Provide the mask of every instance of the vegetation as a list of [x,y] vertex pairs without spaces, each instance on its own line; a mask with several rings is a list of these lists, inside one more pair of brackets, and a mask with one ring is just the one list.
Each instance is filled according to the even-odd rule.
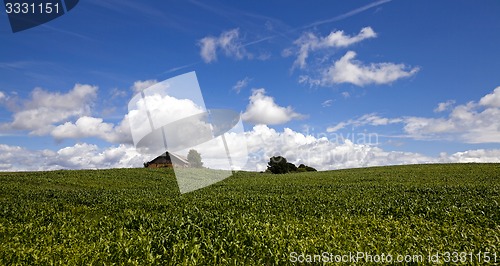
[[317,171],[317,170],[311,167],[303,165],[302,163],[299,167],[297,167],[293,164],[288,162],[285,157],[279,156],[273,156],[268,163],[267,172],[270,172],[274,174],[284,174],[294,172],[304,172]]
[[203,167],[203,163],[201,158],[201,154],[195,150],[193,149],[192,149],[188,151],[187,159],[191,167],[197,168],[201,168]]
[[297,171],[302,172],[313,172],[318,171],[314,168],[309,166],[303,165],[305,164],[300,164],[298,168],[297,167]]
[[273,174],[240,172],[220,183],[180,196],[172,169],[124,169],[9,173],[0,173],[0,265],[113,265],[262,265],[291,264],[291,254],[307,254],[363,252],[374,254],[423,254],[426,259],[428,253],[452,251],[469,252],[500,252],[500,164],[452,164],[381,167],[320,172],[291,173],[277,178]]

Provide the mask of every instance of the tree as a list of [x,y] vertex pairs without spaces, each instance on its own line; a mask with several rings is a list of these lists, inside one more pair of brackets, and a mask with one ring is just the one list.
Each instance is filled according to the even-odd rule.
[[298,169],[297,168],[294,164],[287,162],[286,158],[285,158],[281,156],[273,156],[268,163],[268,165],[267,170],[268,170],[274,174],[281,174],[288,173],[292,171],[296,171]]
[[191,167],[197,168],[201,168],[203,167],[203,163],[201,158],[201,154],[196,151],[197,150],[192,149],[188,151],[187,159]]

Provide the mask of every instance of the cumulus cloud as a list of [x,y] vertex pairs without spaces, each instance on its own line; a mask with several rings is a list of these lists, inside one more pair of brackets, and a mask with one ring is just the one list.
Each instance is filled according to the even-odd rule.
[[235,90],[238,94],[244,88],[248,86],[248,85],[251,80],[249,77],[245,77],[244,79],[237,81],[237,83],[233,86],[233,90]]
[[[133,143],[129,122],[132,117],[133,126],[149,125],[149,121],[142,116],[139,117],[133,114],[151,112],[152,121],[159,121],[165,124],[180,117],[184,117],[203,112],[204,108],[187,99],[179,99],[169,96],[162,96],[158,94],[147,94],[145,98],[140,100],[138,104],[144,110],[135,110],[129,114],[124,115],[123,119],[117,123],[108,122],[101,118],[92,116],[92,108],[97,95],[97,87],[88,85],[76,84],[73,89],[66,93],[49,92],[39,88],[34,89],[29,99],[20,102],[22,104],[11,103],[12,121],[7,123],[0,124],[0,130],[7,132],[21,130],[26,130],[32,135],[42,136],[47,135],[52,136],[55,140],[93,138],[97,138],[112,143]],[[137,92],[156,84],[157,80],[148,80],[144,81],[136,81],[131,89]],[[144,109],[147,105],[148,110]]]
[[349,126],[362,126],[366,125],[379,126],[398,123],[403,124],[403,130],[407,137],[420,140],[424,139],[431,140],[442,140],[457,141],[474,144],[481,143],[500,143],[500,110],[500,105],[497,105],[497,99],[500,99],[500,89],[497,87],[493,92],[482,97],[478,102],[474,101],[452,107],[455,101],[450,101],[438,104],[438,107],[433,111],[440,112],[448,109],[450,113],[443,117],[430,117],[408,116],[393,118],[385,118],[373,113],[364,115],[359,118],[341,122],[327,129],[328,132],[335,132]]
[[[311,86],[329,86],[344,83],[350,83],[359,86],[363,86],[373,84],[388,84],[400,79],[415,75],[419,71],[418,67],[409,67],[404,64],[397,64],[389,62],[365,64],[359,61],[355,60],[356,54],[354,51],[348,51],[345,55],[335,61],[330,65],[326,64],[331,56],[331,52],[324,55],[317,60],[314,68],[308,69],[311,73],[299,76],[299,83],[308,84]],[[365,27],[356,35],[347,35],[342,31],[332,31],[329,35],[322,37],[310,32],[305,33],[298,39],[294,42],[297,57],[292,65],[292,69],[298,68],[306,70],[307,60],[313,52],[335,48],[344,48],[360,42],[364,40],[377,37],[377,33],[370,27]],[[282,56],[289,56],[292,50],[289,47],[282,52]]]
[[47,159],[47,165],[52,168],[74,169],[103,168],[120,168],[141,167],[143,162],[149,159],[137,153],[133,147],[125,145],[119,145],[118,147],[100,148],[95,145],[83,143],[57,150],[55,154]]
[[483,149],[478,149],[476,150],[470,150],[461,152],[457,152],[453,154],[449,155],[443,152],[440,156],[440,160],[443,162],[472,163],[472,162],[479,163],[496,162],[500,162],[500,149],[493,149],[489,150]]
[[139,93],[143,91],[145,89],[159,82],[157,80],[151,79],[153,80],[148,80],[140,81],[142,80],[137,81],[136,80],[131,88],[131,90],[135,93]]
[[168,95],[162,95],[158,93],[146,95],[146,97],[138,102],[139,109],[138,110],[142,112],[146,112],[146,108],[150,112],[151,118],[156,127],[162,126],[170,123],[175,121],[180,118],[184,118],[193,115],[205,112],[205,108],[196,104],[196,103],[189,99],[185,99],[173,97]]
[[263,125],[255,125],[251,131],[245,133],[248,149],[251,155],[250,161],[246,169],[261,171],[265,170],[270,157],[277,155],[281,155],[294,164],[303,163],[322,170],[388,165],[428,163],[457,162],[500,162],[500,150],[485,150],[460,152],[449,155],[443,154],[438,157],[432,157],[417,153],[398,151],[386,151],[364,139],[340,139],[332,135],[324,134],[316,136],[300,133],[287,128],[280,132]]
[[[281,155],[291,162],[297,165],[301,163],[323,170],[388,165],[427,163],[482,162],[500,162],[500,149],[488,149],[468,150],[451,154],[442,153],[437,157],[431,157],[418,153],[398,151],[387,151],[379,147],[374,143],[364,142],[359,139],[349,138],[341,139],[325,134],[315,136],[294,131],[288,128],[278,131],[265,125],[256,125],[249,132],[225,134],[229,142],[243,145],[245,144],[250,156],[247,164],[241,169],[255,171],[264,171],[271,156]],[[41,170],[68,169],[82,169],[142,167],[142,163],[150,160],[155,156],[139,154],[132,145],[124,144],[117,146],[102,148],[92,144],[80,143],[57,150],[31,150],[18,146],[11,146],[0,143],[0,171]],[[241,149],[235,149],[235,157],[242,156],[237,152]]]
[[67,139],[77,139],[94,137],[99,138],[111,143],[131,143],[132,139],[131,138],[129,124],[126,118],[117,126],[111,123],[103,122],[103,118],[98,118],[86,116],[81,116],[75,123],[69,122],[56,126],[50,133],[56,140]]
[[116,124],[106,122],[101,118],[86,116],[79,117],[75,122],[69,121],[54,127],[49,134],[57,140],[68,139],[98,138],[111,143],[133,143],[130,127],[133,126],[136,130],[143,131],[147,134],[151,132],[148,118],[141,114],[150,113],[152,121],[156,121],[159,127],[170,123],[181,117],[187,117],[204,112],[204,109],[188,99],[179,99],[167,95],[153,94],[148,94],[144,99],[141,98],[137,104],[138,108],[125,115],[121,122]]
[[239,29],[238,28],[230,30],[221,33],[219,37],[209,36],[203,38],[199,41],[200,51],[200,55],[205,63],[209,63],[213,62],[217,60],[217,53],[222,52],[225,56],[237,59],[241,59],[245,57],[252,58],[253,56],[248,52],[246,50],[242,44],[239,34]]
[[500,106],[500,86],[499,86],[491,93],[486,95],[480,99],[479,104],[483,106],[494,107],[499,108]]
[[500,143],[500,120],[497,118],[500,117],[500,87],[498,87],[490,93],[481,98],[478,102],[473,101],[451,108],[449,115],[445,117],[436,118],[416,117],[406,117],[404,129],[406,133],[415,138],[429,138],[433,139],[441,137],[446,137],[453,140],[457,140],[469,143]]
[[[457,106],[453,108],[448,116],[439,118],[413,117],[409,117],[405,118],[405,123],[404,130],[410,136],[416,138],[428,138],[433,139],[445,137],[453,140],[457,140],[469,143],[500,143],[500,120],[497,118],[500,117],[500,108],[494,106],[484,106],[475,102],[469,102],[469,103]],[[488,94],[496,96],[500,91],[495,90],[494,94]]]
[[151,159],[140,155],[131,145],[121,145],[113,147],[101,148],[93,144],[79,143],[72,146],[66,147],[56,151],[50,150],[31,150],[18,146],[11,146],[0,143],[0,171],[54,170],[59,169],[90,169],[113,168],[121,168],[142,167],[142,163]]
[[285,107],[280,106],[275,103],[274,98],[266,95],[265,89],[261,88],[262,89],[254,89],[251,96],[249,98],[250,101],[245,111],[242,115],[242,120],[250,122],[256,124],[264,124],[271,125],[282,124],[290,121],[293,119],[300,119],[305,117],[304,115],[295,112],[291,106]]
[[[352,36],[344,34],[344,31],[341,30],[337,31],[333,31],[327,36],[323,37],[319,37],[314,34],[309,32],[304,34],[298,39],[294,43],[298,48],[297,57],[293,65],[295,67],[305,68],[306,64],[306,60],[308,57],[310,52],[322,49],[332,48],[347,47],[353,44],[364,40],[370,38],[375,38],[377,35],[371,27],[365,27],[356,35]],[[284,50],[282,54],[285,55],[289,55],[291,50]]]
[[353,59],[356,57],[356,53],[352,51],[349,51],[325,71],[323,72],[321,82],[322,85],[330,85],[344,83],[350,83],[359,86],[363,86],[371,84],[386,84],[391,83],[399,79],[412,76],[419,71],[419,67],[410,68],[403,64],[383,63],[373,63],[369,65],[365,65],[361,62]]
[[5,130],[29,130],[31,134],[38,135],[43,135],[48,133],[54,126],[54,124],[61,122],[73,117],[89,114],[93,100],[96,98],[98,88],[94,86],[88,85],[76,84],[73,89],[67,93],[63,94],[56,92],[49,92],[39,88],[34,89],[31,95],[31,99],[24,102],[22,107],[14,111],[13,116],[13,122],[2,124],[0,127]]

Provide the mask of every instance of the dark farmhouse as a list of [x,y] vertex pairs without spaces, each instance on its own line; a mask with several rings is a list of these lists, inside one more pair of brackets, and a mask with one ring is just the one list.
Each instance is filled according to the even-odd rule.
[[177,167],[188,167],[189,163],[187,159],[173,153],[165,152],[151,161],[144,163],[144,167],[151,168],[158,168],[173,167],[174,164]]

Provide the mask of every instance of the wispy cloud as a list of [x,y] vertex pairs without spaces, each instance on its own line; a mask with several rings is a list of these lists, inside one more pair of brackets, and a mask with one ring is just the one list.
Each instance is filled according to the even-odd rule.
[[222,32],[219,37],[209,36],[205,37],[199,40],[200,51],[200,55],[205,63],[210,63],[216,61],[218,52],[222,52],[226,56],[231,58],[240,59],[245,57],[249,58],[253,58],[252,54],[246,51],[242,44],[239,33],[239,28],[234,29]]
[[249,77],[245,77],[244,79],[237,81],[237,82],[233,87],[232,89],[234,90],[239,94],[242,89],[248,86],[248,85],[251,80]]
[[88,41],[93,41],[93,39],[85,35],[80,34],[73,31],[69,31],[51,26],[46,24],[42,24],[41,26],[48,29],[56,32],[65,34],[71,36],[75,37]]
[[162,74],[167,74],[181,70],[187,68],[194,66],[200,63],[202,61],[197,61],[199,62],[195,62],[188,64],[187,64],[180,66],[171,68],[163,72]]
[[305,29],[325,24],[340,21],[348,18],[375,7],[377,7],[392,1],[393,0],[379,0],[366,5],[355,9],[332,18],[317,21],[299,28],[300,29]]
[[55,66],[55,64],[51,62],[43,61],[13,61],[9,62],[0,62],[0,68],[5,69],[14,70],[18,70],[31,69],[35,67],[44,68],[51,67]]
[[351,120],[341,122],[333,126],[327,128],[327,132],[335,132],[349,126],[355,127],[359,127],[367,125],[376,126],[388,125],[390,124],[399,123],[403,122],[403,119],[399,118],[389,119],[390,118],[385,118],[380,116],[375,113],[371,113],[369,114],[363,115],[363,116],[357,119],[349,119]]
[[[149,2],[144,1],[122,0],[108,0],[104,1],[100,0],[88,0],[89,3],[107,9],[106,12],[110,11],[123,14],[130,17],[132,19],[139,18],[142,20],[146,19],[154,23],[155,26],[162,26],[182,32],[188,33],[192,33],[192,29],[199,26],[194,20],[190,19],[185,16],[179,15],[176,9],[177,5],[170,5],[170,8],[166,9],[159,9],[154,2],[148,1]],[[113,16],[106,16],[106,20],[109,21],[113,19]],[[138,16],[139,13],[143,16]]]
[[322,20],[316,21],[312,23],[299,27],[291,29],[283,33],[278,34],[264,37],[244,44],[246,46],[255,44],[270,40],[277,37],[284,36],[284,34],[288,34],[296,32],[301,31],[321,25],[339,21],[343,20],[373,8],[378,7],[382,5],[392,1],[393,0],[379,0],[361,7],[354,9],[350,11],[334,17]]
[[325,100],[321,105],[324,107],[329,107],[333,104],[333,100],[331,99],[327,99],[329,100]]
[[[272,35],[260,37],[246,42],[240,39],[239,34],[239,28],[223,32],[219,37],[209,36],[203,38],[197,42],[201,49],[200,54],[203,60],[207,63],[213,62],[217,60],[218,50],[222,51],[227,56],[239,59],[246,57],[253,58],[252,54],[246,51],[246,47],[273,39],[277,37],[283,37],[289,39],[286,35],[302,30],[320,25],[345,19],[367,10],[382,5],[392,0],[380,0],[331,18],[315,22],[296,28],[291,28],[280,21],[273,18],[252,14],[238,10],[234,10],[226,7],[218,8],[193,0],[189,1],[194,5],[231,20],[235,20],[235,15],[237,19],[234,24],[241,25],[243,20],[240,17],[256,17],[260,20],[265,20],[265,28],[277,33]],[[322,44],[336,46],[345,46],[360,41],[365,38],[375,37],[375,33],[370,29],[367,28],[357,36],[351,37],[342,35],[344,32],[337,32],[338,36],[336,35],[329,36],[331,41],[327,38]],[[270,53],[264,53],[257,57],[264,60],[269,58]],[[271,26],[274,24],[280,25],[280,28],[286,28],[286,30],[277,31]],[[262,25],[255,25],[255,23],[246,23],[251,25],[250,27],[255,28],[262,27]],[[224,45],[223,38],[227,39],[227,46]],[[303,63],[298,64],[303,66]]]
[[370,27],[363,27],[357,35],[352,36],[344,34],[343,30],[333,31],[328,35],[324,37],[318,37],[313,33],[309,32],[302,34],[302,36],[293,42],[297,47],[297,58],[294,62],[293,67],[299,67],[303,69],[306,65],[306,60],[310,52],[318,50],[332,48],[347,47],[351,45],[362,41],[371,38],[375,38],[377,35],[374,30]]

